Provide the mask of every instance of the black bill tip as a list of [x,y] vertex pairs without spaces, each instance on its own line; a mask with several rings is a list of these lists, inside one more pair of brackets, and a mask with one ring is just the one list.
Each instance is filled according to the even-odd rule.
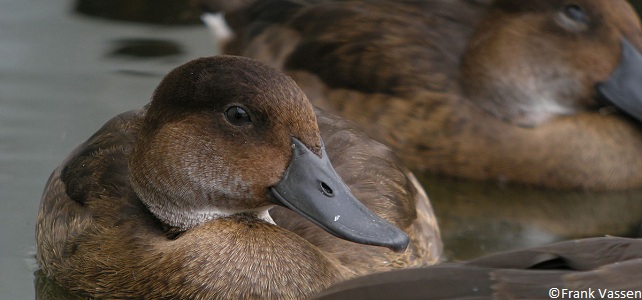
[[622,52],[619,64],[607,80],[598,84],[597,87],[598,94],[604,99],[639,121],[642,121],[642,54],[624,37],[621,42]]

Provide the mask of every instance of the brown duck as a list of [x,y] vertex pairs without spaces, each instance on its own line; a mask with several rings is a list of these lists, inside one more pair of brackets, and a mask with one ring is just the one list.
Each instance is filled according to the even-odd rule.
[[459,0],[399,1],[300,1],[266,0],[225,14],[236,34],[224,51],[255,58],[283,70],[295,79],[315,105],[353,121],[373,137],[389,145],[414,169],[473,179],[511,181],[530,185],[567,189],[612,190],[642,187],[642,132],[638,118],[642,120],[642,32],[638,16],[625,0],[581,0],[487,1]]
[[434,264],[442,253],[439,232],[427,197],[412,175],[385,146],[368,138],[346,121],[313,108],[304,94],[292,80],[275,69],[246,58],[220,56],[194,60],[170,72],[161,82],[148,106],[118,115],[82,144],[53,172],[44,191],[37,221],[37,260],[43,271],[57,283],[77,293],[94,297],[152,299],[301,299],[342,280],[379,271]]

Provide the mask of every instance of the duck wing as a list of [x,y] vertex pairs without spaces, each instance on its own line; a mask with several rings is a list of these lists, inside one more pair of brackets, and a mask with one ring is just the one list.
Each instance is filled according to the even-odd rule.
[[639,291],[642,286],[642,240],[636,239],[609,237],[603,237],[561,242],[544,246],[495,254],[465,263],[442,264],[426,268],[399,270],[361,277],[339,284],[319,295],[316,299],[388,299],[391,295],[396,299],[537,299],[568,298],[572,297],[568,293],[583,292],[596,298],[608,297],[607,292]]
[[37,259],[44,272],[50,276],[50,269],[62,269],[73,270],[74,274],[84,271],[73,268],[78,248],[87,243],[88,236],[97,235],[96,219],[108,220],[112,224],[117,224],[128,215],[135,214],[143,215],[142,220],[155,223],[153,216],[145,209],[143,204],[139,201],[129,183],[128,176],[127,155],[131,149],[140,123],[146,109],[140,109],[121,114],[113,118],[85,142],[79,145],[51,175],[44,190],[37,219],[36,232],[38,243]]
[[[131,189],[128,176],[128,169],[126,156],[133,146],[138,128],[144,115],[144,109],[139,109],[120,114],[109,121],[85,142],[77,147],[60,167],[60,179],[65,185],[68,196],[73,200],[82,205],[86,205],[88,201],[107,195],[117,195]],[[104,182],[112,183],[107,186],[99,185]]]

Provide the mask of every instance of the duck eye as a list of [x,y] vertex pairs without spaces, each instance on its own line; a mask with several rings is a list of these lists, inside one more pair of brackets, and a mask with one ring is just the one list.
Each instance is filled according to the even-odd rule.
[[241,107],[237,106],[230,106],[225,112],[226,119],[232,124],[238,126],[240,126],[247,123],[251,123],[252,122],[250,116],[247,112],[246,110]]
[[577,33],[585,31],[589,28],[589,24],[590,20],[588,15],[584,9],[578,5],[574,4],[569,4],[562,7],[557,14],[555,18],[556,23],[564,29],[569,32]]
[[588,17],[584,11],[581,7],[575,4],[570,4],[564,6],[562,11],[565,16],[570,19],[576,22],[587,23],[588,21]]

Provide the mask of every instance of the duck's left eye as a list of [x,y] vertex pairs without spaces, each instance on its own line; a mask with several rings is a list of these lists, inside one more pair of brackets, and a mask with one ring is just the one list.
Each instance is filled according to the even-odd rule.
[[232,124],[235,125],[240,126],[252,122],[250,116],[244,108],[237,106],[230,106],[225,112],[226,119]]
[[588,21],[588,17],[584,10],[579,6],[575,4],[568,4],[570,5],[565,5],[562,10],[563,14],[568,18],[576,22],[587,23]]
[[556,15],[555,20],[562,28],[569,32],[577,33],[585,31],[589,28],[590,18],[586,11],[580,6],[576,4],[567,4],[560,9]]

